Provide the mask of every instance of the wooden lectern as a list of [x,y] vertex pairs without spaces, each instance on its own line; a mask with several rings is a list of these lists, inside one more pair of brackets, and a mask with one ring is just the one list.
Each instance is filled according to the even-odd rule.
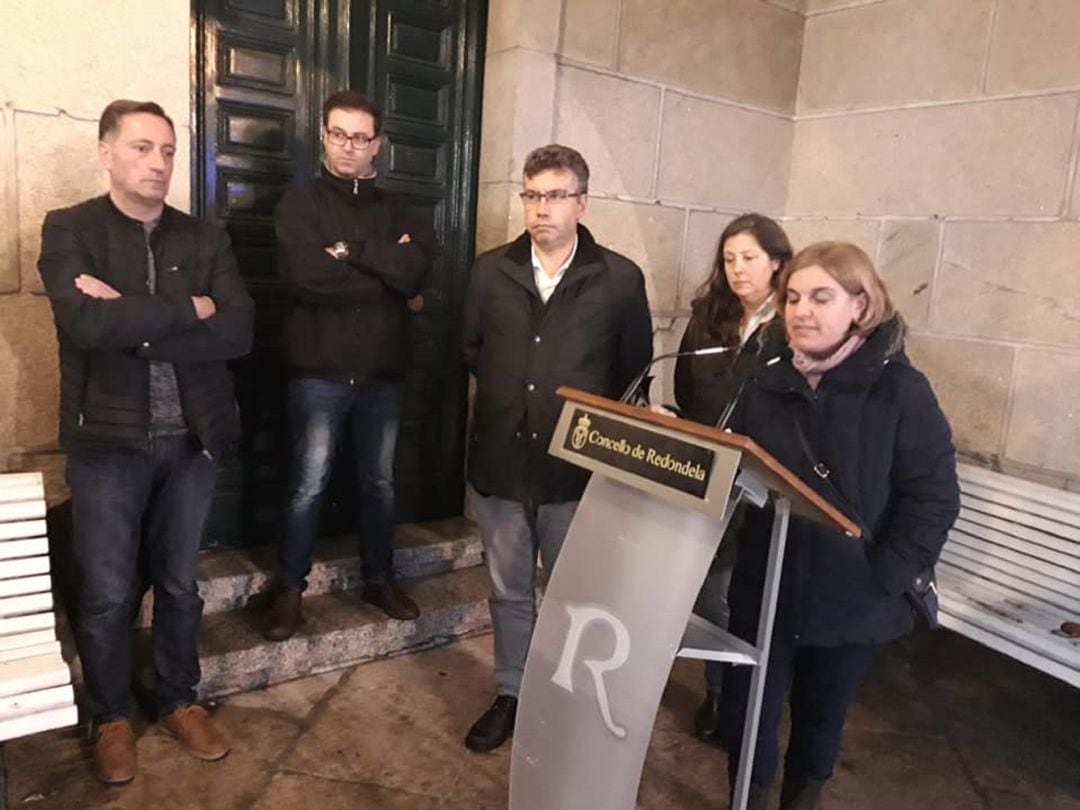
[[[793,515],[859,537],[856,526],[748,438],[563,387],[557,392],[566,400],[548,452],[593,472],[546,588],[524,674],[514,734],[510,787],[510,810],[633,810],[657,708],[675,656],[709,659],[754,667],[732,807],[744,808],[748,792],[789,516]],[[693,605],[736,505],[744,499],[759,507],[772,500],[775,512],[757,640],[752,645],[692,614]]]

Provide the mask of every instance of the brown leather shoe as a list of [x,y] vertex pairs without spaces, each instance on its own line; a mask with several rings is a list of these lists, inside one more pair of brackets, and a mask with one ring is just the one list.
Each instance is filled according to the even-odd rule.
[[400,620],[413,620],[419,617],[420,613],[418,606],[401,588],[394,580],[365,584],[362,591],[362,600],[379,608],[392,618]]
[[122,785],[132,781],[136,773],[136,755],[135,740],[131,724],[126,718],[101,724],[97,728],[97,735],[94,745],[93,756],[96,776],[102,782],[110,786]]
[[227,740],[210,718],[206,710],[200,706],[188,705],[160,718],[159,722],[165,730],[179,739],[189,753],[201,760],[212,761],[218,760],[226,756],[230,750]]
[[277,592],[272,605],[268,626],[263,635],[268,639],[272,641],[283,641],[292,637],[304,621],[301,606],[302,596],[299,588],[287,588]]

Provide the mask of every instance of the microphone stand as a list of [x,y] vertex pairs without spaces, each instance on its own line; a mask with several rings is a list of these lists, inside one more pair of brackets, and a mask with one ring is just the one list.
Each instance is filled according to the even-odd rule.
[[662,354],[649,362],[633,380],[618,400],[621,403],[629,403],[637,392],[642,383],[653,366],[660,361],[685,356],[702,356],[727,353],[733,351],[740,351],[741,347],[728,346],[730,347],[717,346],[687,351],[679,351]]

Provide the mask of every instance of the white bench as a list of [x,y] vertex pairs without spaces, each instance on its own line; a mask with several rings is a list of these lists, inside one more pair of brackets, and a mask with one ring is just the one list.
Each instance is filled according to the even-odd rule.
[[46,527],[46,508],[42,478],[39,473],[0,475],[0,741],[51,729],[74,725],[77,721],[70,669],[62,657],[55,630]]
[[940,603],[940,623],[948,628],[1080,688],[1080,637],[1069,637],[1060,630],[1063,622],[1080,622],[1080,495],[1018,479],[961,463],[959,470],[962,509],[936,568]]

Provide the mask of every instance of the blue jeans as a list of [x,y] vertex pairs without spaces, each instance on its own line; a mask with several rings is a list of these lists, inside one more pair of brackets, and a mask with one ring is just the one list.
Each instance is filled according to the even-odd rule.
[[395,506],[393,466],[401,412],[402,384],[397,381],[373,379],[359,385],[312,378],[302,378],[289,381],[289,410],[293,444],[284,530],[279,549],[280,581],[285,587],[305,589],[318,532],[321,501],[330,477],[334,456],[346,422],[350,421],[359,488],[360,532],[363,559],[362,574],[366,582],[378,582],[392,577]]
[[131,623],[143,587],[138,565],[141,548],[147,562],[154,591],[153,626],[153,652],[159,713],[167,714],[194,701],[200,670],[196,644],[203,603],[197,590],[197,563],[200,540],[214,490],[216,465],[191,436],[154,437],[147,450],[109,449],[73,452],[68,456],[67,473],[73,510],[74,558],[78,580],[78,608],[76,638],[83,670],[88,713],[98,724],[130,715]]

